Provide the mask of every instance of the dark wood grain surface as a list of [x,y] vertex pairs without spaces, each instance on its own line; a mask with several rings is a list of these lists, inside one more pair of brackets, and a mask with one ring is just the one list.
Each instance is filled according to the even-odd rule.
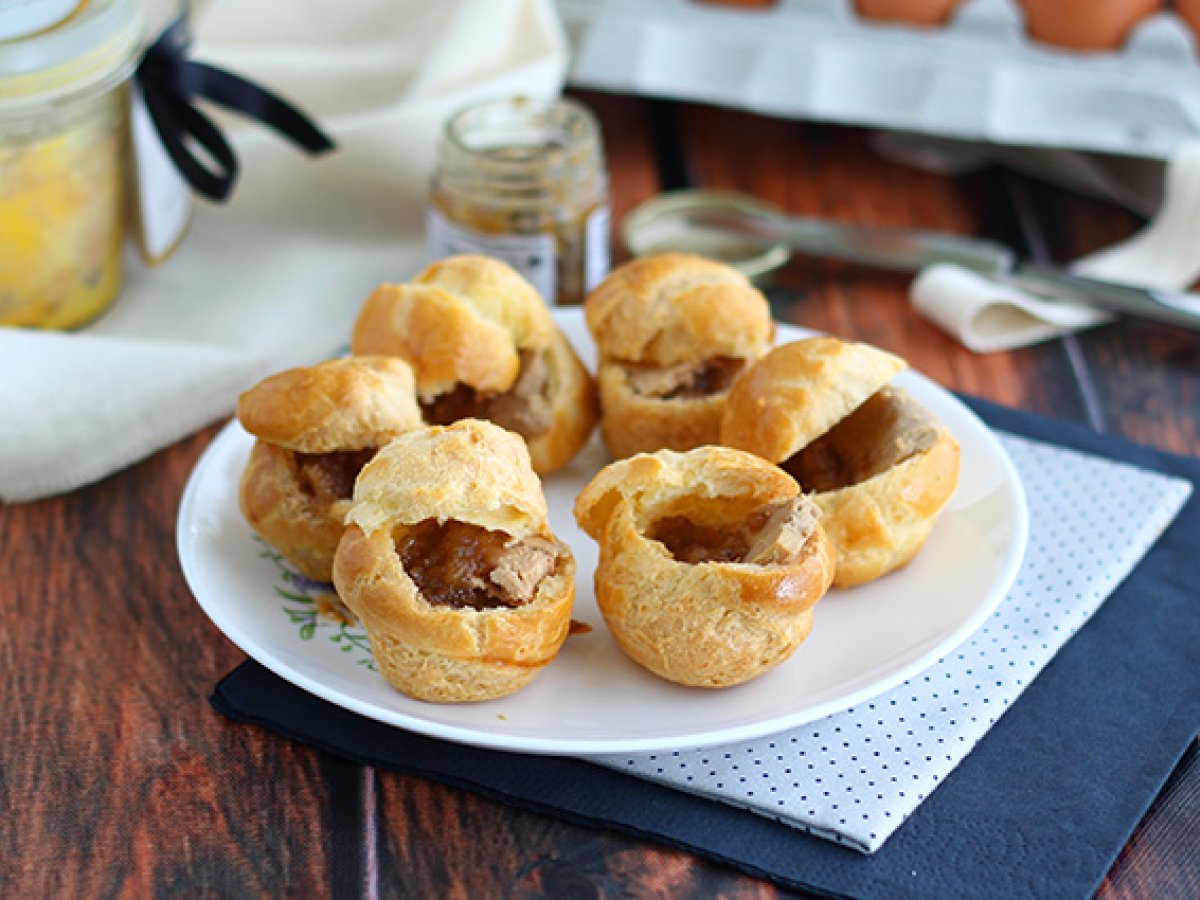
[[[216,429],[212,427],[130,469],[68,496],[0,510],[0,896],[262,896],[773,897],[772,886],[678,851],[509,809],[457,789],[352,765],[257,729],[223,720],[206,703],[213,684],[243,658],[203,615],[184,584],[174,550],[175,515],[184,481]],[[1068,259],[1132,233],[1139,221],[1112,206],[994,169],[960,180],[916,172],[880,160],[863,131],[766,119],[745,113],[588,93],[579,95],[600,114],[609,149],[616,223],[636,204],[666,188],[688,185],[748,190],[789,210],[853,221],[991,235],[1051,258]],[[981,356],[968,352],[910,310],[905,279],[834,263],[796,260],[777,276],[769,291],[778,318],[885,346],[950,388],[1078,422],[1178,452],[1200,455],[1200,343],[1196,336],[1151,325],[1124,323],[1025,350]],[[1200,896],[1200,754],[1192,747],[1100,888],[1105,898]]]

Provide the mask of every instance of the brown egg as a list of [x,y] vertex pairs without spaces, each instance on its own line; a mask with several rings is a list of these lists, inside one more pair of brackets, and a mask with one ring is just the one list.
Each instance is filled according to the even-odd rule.
[[1176,0],[1175,6],[1177,15],[1182,19],[1195,36],[1198,46],[1200,46],[1200,0]]
[[874,20],[924,25],[939,25],[945,23],[962,0],[853,0],[854,9],[861,17]]
[[1123,44],[1131,31],[1141,20],[1162,8],[1164,0],[1018,0],[1025,13],[1025,27],[1029,36],[1035,40],[1071,49],[1084,50],[1102,50],[1119,48]]

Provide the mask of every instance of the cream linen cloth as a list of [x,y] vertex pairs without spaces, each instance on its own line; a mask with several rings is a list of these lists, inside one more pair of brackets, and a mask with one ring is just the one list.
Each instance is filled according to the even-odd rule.
[[[910,294],[915,308],[970,349],[982,353],[1023,347],[1113,320],[1110,314],[1074,304],[1047,301],[957,266],[941,265],[924,270],[913,282]],[[1182,144],[1167,163],[1160,209],[1146,228],[1128,240],[1073,262],[1071,268],[1081,274],[1160,290],[1183,291],[1200,276],[1200,141]]]
[[[366,0],[352,5],[216,0],[196,15],[193,57],[231,70],[280,93],[315,118],[339,146],[328,156],[310,159],[257,124],[228,123],[243,168],[233,199],[221,207],[198,202],[191,229],[176,255],[153,270],[131,260],[124,291],[114,308],[94,324],[69,335],[0,327],[0,499],[17,502],[68,491],[127,466],[231,412],[238,393],[272,371],[316,361],[345,347],[358,306],[379,282],[409,278],[425,264],[423,211],[440,128],[448,114],[467,103],[515,94],[552,97],[561,87],[567,59],[566,43],[551,0]],[[158,8],[151,20],[169,18]]]

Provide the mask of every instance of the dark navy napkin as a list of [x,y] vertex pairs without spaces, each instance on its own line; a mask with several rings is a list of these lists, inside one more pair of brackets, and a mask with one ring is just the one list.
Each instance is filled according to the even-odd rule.
[[[862,897],[1085,896],[1092,894],[1200,727],[1200,667],[1193,662],[1200,639],[1200,491],[1195,491],[1173,525],[1085,627],[1071,639],[972,752],[881,849],[870,856],[807,835],[757,814],[657,785],[575,759],[521,755],[445,743],[365,719],[306,693],[249,660],[219,683],[211,701],[220,712],[367,765],[400,770],[468,789],[496,800],[586,825],[618,830],[694,852],[787,887]],[[1200,459],[1178,457],[1060,422],[969,399],[968,403],[993,427],[1200,482]]]

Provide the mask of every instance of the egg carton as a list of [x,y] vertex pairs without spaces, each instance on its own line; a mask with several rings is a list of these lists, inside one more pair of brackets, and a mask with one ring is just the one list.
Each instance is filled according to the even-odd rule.
[[1108,153],[1147,159],[1165,159],[1180,143],[1200,135],[1200,68],[1193,34],[1170,12],[1157,13],[1140,22],[1119,50],[1100,52],[1068,51],[1029,40],[1016,0],[966,0],[946,26],[931,29],[873,22],[858,19],[847,0],[781,0],[775,6],[751,9],[685,0],[557,0],[572,47],[569,83],[581,87],[717,104],[779,117],[837,122],[1009,146],[1047,147]]

